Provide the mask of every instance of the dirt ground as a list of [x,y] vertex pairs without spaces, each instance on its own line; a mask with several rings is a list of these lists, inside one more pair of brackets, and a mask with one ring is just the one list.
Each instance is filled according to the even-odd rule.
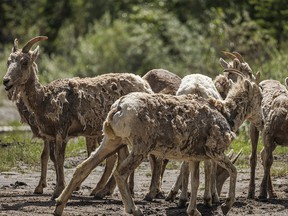
[[[0,215],[11,215],[15,216],[30,215],[52,215],[54,210],[55,202],[50,200],[55,180],[55,174],[49,162],[48,181],[48,186],[44,191],[44,195],[34,195],[33,191],[38,182],[40,173],[39,168],[23,167],[24,173],[14,172],[4,172],[0,174]],[[278,195],[278,199],[271,199],[267,202],[261,202],[257,200],[250,200],[246,199],[248,190],[249,174],[248,169],[238,169],[238,173],[236,195],[236,201],[228,215],[288,215],[288,176],[277,178],[273,178],[275,189]],[[102,166],[96,168],[90,176],[83,183],[80,191],[74,192],[73,196],[64,210],[64,215],[99,215],[103,216],[114,215],[125,215],[119,192],[117,188],[113,195],[102,200],[97,200],[89,196],[89,191],[91,191],[100,177],[103,170]],[[145,215],[156,215],[179,216],[185,215],[186,208],[177,208],[177,199],[173,202],[168,202],[162,199],[157,199],[152,202],[143,201],[144,196],[148,189],[150,180],[150,168],[148,162],[144,162],[137,170],[135,177],[135,202],[142,210]],[[197,207],[202,214],[206,216],[215,215],[222,215],[220,205],[215,205],[211,208],[204,206],[202,197],[203,197],[204,188],[203,173],[201,172],[198,196]],[[179,170],[166,170],[164,175],[163,190],[167,193],[175,181]],[[84,159],[79,157],[77,158],[70,158],[65,161],[66,167],[75,167],[76,164]],[[75,168],[65,168],[66,181],[70,180]],[[256,183],[256,194],[258,194],[260,181],[262,174],[258,169]],[[222,203],[227,195],[227,183],[226,181],[221,198]]]

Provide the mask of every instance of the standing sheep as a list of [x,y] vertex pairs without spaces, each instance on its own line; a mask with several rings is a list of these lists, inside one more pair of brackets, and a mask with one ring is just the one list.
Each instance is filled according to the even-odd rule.
[[[43,148],[41,155],[41,162],[40,160],[41,168],[41,174],[39,182],[34,191],[35,194],[42,194],[45,187],[47,187],[47,183],[46,179],[47,173],[47,169],[49,157],[49,155],[55,166],[55,160],[53,148],[54,145],[51,140],[45,139],[45,137],[40,135],[40,133],[35,121],[35,118],[33,114],[34,113],[30,113],[27,108],[24,104],[22,100],[21,99],[17,101],[16,102],[16,106],[22,122],[27,123],[30,127],[34,137],[39,137],[37,138],[43,139],[44,143]],[[86,137],[86,144],[88,157],[91,153],[91,152],[95,150],[97,145],[98,141],[91,138]],[[8,98],[10,97],[8,94]],[[52,148],[52,150],[49,149]],[[55,169],[57,168],[56,166]]]
[[[175,74],[163,69],[152,69],[145,74],[142,78],[147,81],[151,88],[154,93],[159,93],[170,94],[175,95],[181,81],[181,78]],[[163,176],[168,160],[155,157],[155,156],[150,154],[149,159],[151,166],[152,176],[149,191],[144,199],[147,200],[151,200],[156,197],[160,198],[164,197],[164,193],[162,192],[161,185]],[[104,181],[101,181],[97,186],[90,194],[99,199],[101,199],[107,195],[112,194],[116,186],[116,182],[115,179],[112,175],[106,186]],[[134,171],[129,178],[129,188],[132,194],[133,193],[134,185]],[[113,167],[111,164],[109,171],[108,168],[104,174],[112,173]],[[128,157],[128,151],[126,151]]]
[[[264,168],[264,175],[261,183],[260,190],[259,199],[263,200],[267,200],[267,192],[270,198],[277,197],[276,193],[274,191],[270,171],[273,161],[273,152],[277,145],[284,146],[288,146],[288,137],[287,133],[288,129],[288,92],[285,86],[278,81],[274,80],[263,80],[260,84],[263,90],[263,98],[261,107],[262,107],[264,118],[264,127],[262,132],[263,146],[261,153],[262,164]],[[250,158],[251,168],[251,176],[250,180],[248,198],[254,198],[255,194],[255,171],[257,160],[257,146],[259,135],[259,131],[254,124],[250,124],[250,135],[252,146],[252,153]],[[288,77],[285,80],[286,85],[288,85]]]
[[43,86],[39,81],[37,76],[38,68],[35,62],[39,54],[39,45],[32,52],[30,49],[36,42],[49,39],[45,36],[39,36],[29,40],[22,49],[18,49],[18,41],[15,39],[13,48],[7,62],[8,68],[7,72],[3,79],[3,83],[6,91],[12,94],[11,100],[22,100],[30,113],[33,113],[40,136],[45,138],[50,144],[55,158],[54,165],[56,169],[56,187],[51,199],[58,197],[65,186],[64,175],[64,160],[66,145],[69,138],[82,135],[83,136],[96,139],[102,135],[102,124],[111,106],[115,100],[124,95],[131,92],[140,91],[153,93],[147,82],[140,77],[133,74],[124,73],[112,74],[106,74],[91,78],[76,78],[57,80]]
[[187,210],[189,215],[200,215],[200,213],[196,208],[196,200],[199,183],[199,161],[203,160],[212,159],[222,166],[229,172],[230,178],[229,198],[222,206],[222,212],[226,215],[231,208],[235,200],[235,191],[237,170],[224,152],[228,147],[235,135],[234,131],[242,124],[245,119],[249,119],[261,128],[262,124],[262,116],[260,105],[262,97],[260,88],[257,83],[245,79],[241,80],[239,79],[233,87],[224,101],[214,99],[214,98],[205,99],[194,95],[188,95],[174,96],[162,94],[132,93],[122,97],[114,103],[103,125],[104,137],[100,146],[92,155],[77,167],[73,177],[56,201],[55,215],[61,215],[68,200],[77,184],[81,183],[97,165],[107,157],[126,145],[132,147],[128,157],[119,159],[118,165],[114,173],[122,198],[127,213],[131,213],[135,215],[142,215],[142,212],[136,208],[127,185],[127,179],[130,173],[134,171],[147,155],[151,153],[159,157],[180,160],[188,160],[191,174],[191,192],[190,203]]

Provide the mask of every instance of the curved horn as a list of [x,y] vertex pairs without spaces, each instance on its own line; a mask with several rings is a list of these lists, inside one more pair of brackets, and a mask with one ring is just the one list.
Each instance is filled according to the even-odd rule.
[[238,59],[241,63],[244,63],[245,61],[243,57],[241,56],[242,55],[237,52],[233,52],[233,53]]
[[233,68],[228,68],[230,69],[224,69],[224,72],[237,74],[238,75],[244,79],[247,78],[241,73],[242,72],[238,70]]
[[230,52],[222,51],[224,55],[232,60],[234,60],[236,58],[237,60],[237,58],[234,54]]
[[14,44],[12,52],[16,52],[18,48],[18,40],[17,37],[14,41]]
[[23,53],[28,53],[32,46],[39,41],[46,40],[49,38],[46,36],[38,36],[36,37],[35,37],[28,41],[25,45],[22,50]]

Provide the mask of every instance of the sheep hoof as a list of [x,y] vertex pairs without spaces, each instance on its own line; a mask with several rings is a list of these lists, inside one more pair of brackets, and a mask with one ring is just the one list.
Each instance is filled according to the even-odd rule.
[[181,208],[185,208],[186,206],[186,204],[187,200],[185,199],[186,200],[180,199],[179,198],[178,207]]
[[278,197],[276,193],[275,192],[271,192],[270,194],[269,192],[269,198],[272,199],[277,198]]
[[207,206],[211,207],[212,205],[212,199],[211,198],[208,198],[204,199],[204,204]]
[[258,197],[259,201],[263,202],[267,202],[268,201],[267,196],[263,195],[259,195]]
[[177,193],[177,192],[170,191],[168,195],[165,200],[165,201],[169,201],[173,202],[175,200]]
[[255,197],[255,192],[253,192],[249,191],[247,198],[250,199],[254,199]]
[[144,215],[140,209],[138,208],[137,208],[133,211],[133,215],[136,216],[143,216]]
[[153,199],[153,198],[149,193],[147,194],[146,195],[144,198],[145,201],[151,202]]
[[190,216],[201,216],[202,215],[197,209],[193,209],[192,211],[187,214]]
[[156,195],[156,198],[159,199],[164,199],[165,197],[165,193],[163,191],[159,191]]
[[43,194],[43,187],[36,187],[33,193],[36,194]]
[[56,200],[56,207],[53,214],[55,216],[61,216],[63,212],[64,208],[64,206],[61,201]]
[[221,208],[223,215],[227,215],[227,214],[231,208],[230,206],[225,203],[221,205]]

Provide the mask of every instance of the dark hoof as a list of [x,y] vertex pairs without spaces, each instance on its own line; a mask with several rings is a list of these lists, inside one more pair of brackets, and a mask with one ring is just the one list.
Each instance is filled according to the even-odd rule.
[[229,213],[230,208],[227,204],[223,203],[225,204],[222,204],[221,208],[223,215],[227,215],[228,211]]
[[180,208],[185,208],[186,206],[186,204],[187,200],[185,200],[179,199],[178,206]]

